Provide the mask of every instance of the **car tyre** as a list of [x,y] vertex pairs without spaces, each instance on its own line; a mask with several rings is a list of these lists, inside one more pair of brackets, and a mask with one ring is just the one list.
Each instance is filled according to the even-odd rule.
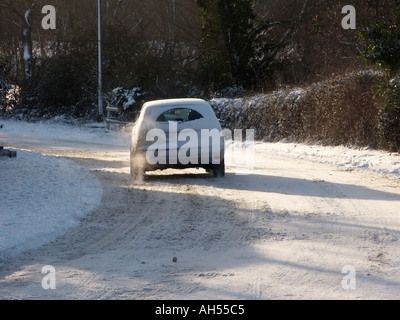
[[223,160],[220,164],[214,165],[212,169],[213,175],[215,177],[224,177],[225,175],[225,164]]
[[138,181],[142,181],[145,175],[144,169],[137,165],[135,165],[133,160],[131,160],[130,167],[130,174],[133,180]]

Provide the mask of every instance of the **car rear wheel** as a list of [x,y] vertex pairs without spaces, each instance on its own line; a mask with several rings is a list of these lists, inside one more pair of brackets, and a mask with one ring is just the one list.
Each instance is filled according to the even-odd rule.
[[144,177],[145,173],[142,167],[137,164],[134,163],[136,162],[132,159],[131,158],[130,167],[130,174],[133,180],[142,180]]
[[224,177],[225,175],[225,164],[223,160],[220,164],[214,165],[212,169],[214,178],[215,177]]

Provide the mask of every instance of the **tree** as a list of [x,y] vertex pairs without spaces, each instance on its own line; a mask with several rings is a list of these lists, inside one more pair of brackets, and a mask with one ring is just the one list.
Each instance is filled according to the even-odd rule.
[[204,67],[209,75],[210,80],[218,86],[225,86],[233,84],[238,80],[239,83],[248,78],[250,60],[254,55],[253,46],[248,40],[249,35],[254,27],[255,15],[252,8],[252,0],[237,0],[233,1],[223,0],[195,0],[200,9],[200,17],[203,23],[201,32],[203,44],[207,53],[204,63]]
[[400,69],[400,0],[391,0],[392,16],[388,19],[386,24],[378,24],[371,27],[367,27],[363,29],[360,35],[362,39],[366,41],[366,47],[362,54],[366,60],[380,67],[388,68],[390,71],[395,72]]
[[0,2],[0,7],[7,10],[16,18],[13,22],[19,26],[21,31],[22,47],[21,54],[22,52],[22,59],[24,67],[24,73],[25,79],[31,78],[33,73],[33,57],[32,50],[33,52],[32,35],[32,18],[33,12],[36,6],[37,0],[28,0],[24,1],[22,6],[17,7],[13,0],[9,0],[8,2]]
[[268,2],[268,7],[275,7],[286,14],[280,14],[281,18],[271,15],[267,12],[264,16],[254,10],[267,4],[260,1],[255,6],[252,0],[237,0],[233,1],[223,0],[195,0],[200,9],[200,17],[203,21],[202,34],[205,56],[203,67],[204,72],[209,75],[208,80],[215,84],[217,88],[232,85],[237,85],[249,88],[259,87],[272,73],[272,67],[277,56],[287,44],[289,37],[299,24],[306,12],[317,5],[310,5],[308,0],[293,0],[286,2],[284,11],[280,2]]
[[379,83],[376,90],[381,106],[379,117],[379,128],[381,137],[389,146],[393,151],[400,151],[400,78],[399,74],[400,68],[400,0],[391,0],[391,15],[387,16],[386,23],[377,24],[371,27],[364,28],[360,35],[366,44],[366,49],[361,53],[366,61],[386,70],[386,75],[394,78],[388,82],[386,78],[380,83]]
[[5,112],[7,105],[7,94],[10,87],[6,78],[4,70],[5,63],[2,60],[0,55],[0,111]]

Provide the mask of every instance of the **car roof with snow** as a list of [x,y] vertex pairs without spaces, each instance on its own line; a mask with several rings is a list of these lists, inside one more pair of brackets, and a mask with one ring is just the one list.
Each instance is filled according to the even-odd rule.
[[172,99],[158,100],[146,102],[143,106],[144,109],[149,108],[173,107],[176,106],[189,106],[197,105],[202,106],[200,105],[212,107],[206,102],[207,101],[201,99],[195,98],[183,98],[179,99]]
[[182,98],[180,99],[171,99],[159,100],[149,101],[144,104],[143,107],[149,108],[162,107],[180,105],[204,104],[209,105],[205,100],[196,98]]
[[204,119],[217,123],[218,121],[214,112],[210,104],[204,100],[195,98],[183,98],[179,99],[174,99],[158,100],[146,102],[143,106],[141,111],[141,115],[140,119],[144,120],[144,118],[154,121],[163,113],[171,109],[190,109],[199,112]]

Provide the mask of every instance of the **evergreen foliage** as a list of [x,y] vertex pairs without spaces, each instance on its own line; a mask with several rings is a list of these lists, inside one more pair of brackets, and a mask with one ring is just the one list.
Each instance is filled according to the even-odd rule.
[[250,35],[254,29],[256,16],[253,10],[253,0],[236,0],[232,1],[224,0],[195,0],[200,9],[200,16],[203,22],[201,32],[202,38],[202,42],[208,52],[203,67],[203,71],[208,73],[210,81],[215,84],[217,88],[234,85],[241,85],[249,81],[253,75],[250,64],[251,59],[255,57],[254,48],[254,44],[249,40]]
[[400,84],[399,80],[400,62],[400,0],[392,0],[392,17],[388,20],[386,24],[377,24],[370,28],[366,28],[360,33],[361,38],[366,42],[366,48],[363,53],[363,57],[369,62],[387,71],[388,76],[396,76],[390,80],[386,79],[379,85],[376,91],[376,97],[381,101],[381,105],[379,113],[379,132],[383,140],[388,144],[390,149],[400,151]]
[[69,53],[67,54],[62,54],[43,60],[41,65],[37,66],[34,76],[27,85],[25,96],[26,103],[31,100],[32,106],[37,108],[41,114],[49,114],[53,115],[65,113],[75,117],[83,117],[90,113],[92,105],[96,100],[96,74],[92,73],[93,68],[91,68],[92,60],[78,53]]
[[364,58],[369,62],[371,62],[377,66],[385,68],[392,72],[397,72],[400,68],[400,0],[391,0],[393,9],[393,18],[389,19],[386,24],[381,23],[373,26],[364,28],[360,34],[361,39],[366,42],[366,48],[363,52]]

